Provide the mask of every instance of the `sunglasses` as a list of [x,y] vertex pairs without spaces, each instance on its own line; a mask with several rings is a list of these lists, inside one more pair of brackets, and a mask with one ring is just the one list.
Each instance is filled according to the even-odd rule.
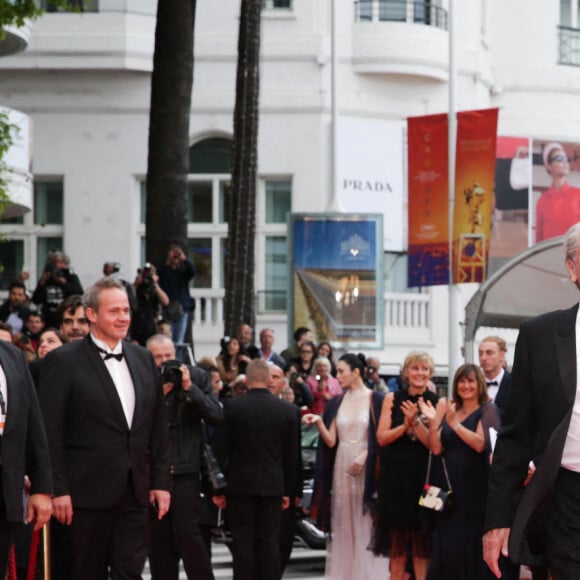
[[551,163],[555,161],[562,162],[567,162],[570,160],[569,159],[567,155],[559,154],[550,158],[549,163]]

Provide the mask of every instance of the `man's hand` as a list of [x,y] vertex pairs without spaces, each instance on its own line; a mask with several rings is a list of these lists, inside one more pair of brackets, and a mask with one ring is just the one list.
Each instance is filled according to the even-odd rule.
[[26,519],[27,523],[34,522],[34,531],[38,530],[47,523],[50,519],[53,509],[51,498],[48,494],[41,494],[39,493],[30,495],[28,502],[28,506]]
[[287,510],[290,506],[290,497],[288,496],[284,496],[283,495],[281,504],[283,512],[284,511]]
[[62,524],[71,525],[73,517],[73,513],[72,500],[70,495],[63,496],[55,497],[52,500],[53,516]]
[[508,557],[508,544],[510,532],[510,528],[500,528],[490,530],[483,535],[483,554],[484,560],[492,572],[497,578],[501,578],[501,572],[499,568],[499,562],[500,552],[504,557]]
[[163,490],[150,490],[149,495],[149,501],[151,505],[156,506],[158,519],[161,520],[165,516],[168,511],[170,506],[171,496],[169,491]]
[[216,495],[212,497],[212,501],[218,508],[222,509],[226,509],[227,505],[227,500],[225,495]]
[[182,388],[184,391],[188,391],[191,389],[192,383],[191,377],[189,369],[186,364],[184,364],[180,366],[180,368],[182,379]]

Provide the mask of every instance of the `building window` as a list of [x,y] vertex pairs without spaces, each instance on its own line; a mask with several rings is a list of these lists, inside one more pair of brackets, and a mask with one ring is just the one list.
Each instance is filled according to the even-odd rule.
[[189,246],[187,254],[194,264],[195,274],[192,284],[194,288],[212,288],[212,238],[198,238],[188,239]]
[[188,222],[197,223],[212,223],[213,210],[212,209],[213,198],[212,191],[212,181],[199,181],[188,183]]
[[48,252],[55,250],[64,250],[63,241],[64,193],[63,179],[53,178],[44,178],[35,177],[34,184],[34,211],[12,219],[3,219],[0,223],[0,263],[4,269],[0,276],[0,289],[5,289],[12,280],[17,279],[22,270],[28,271],[30,275],[27,285],[29,292],[35,287],[37,280],[45,266]]
[[268,10],[269,9],[292,9],[292,0],[264,0],[264,9]]
[[63,186],[62,182],[37,182],[34,187],[34,223],[38,225],[57,224],[63,225]]
[[264,306],[266,311],[286,311],[288,279],[288,256],[287,236],[266,237],[265,289],[264,292]]
[[24,263],[24,240],[5,240],[0,243],[0,263],[2,266],[2,271],[0,274],[0,290],[7,290],[11,282],[16,281],[23,269]]
[[265,182],[266,210],[266,223],[272,224],[277,223],[286,223],[287,219],[287,215],[291,212],[291,180],[269,180]]

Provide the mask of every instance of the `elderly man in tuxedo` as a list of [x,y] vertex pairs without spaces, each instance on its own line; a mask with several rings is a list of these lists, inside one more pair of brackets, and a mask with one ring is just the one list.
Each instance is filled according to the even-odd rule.
[[72,577],[76,580],[104,580],[109,568],[112,579],[140,579],[147,553],[148,523],[148,503],[154,504],[161,519],[170,507],[170,483],[167,424],[160,376],[152,356],[147,350],[124,341],[130,324],[130,308],[126,291],[120,282],[112,278],[104,278],[95,283],[83,296],[85,312],[90,324],[90,334],[82,340],[69,343],[49,353],[40,380],[40,400],[46,426],[53,469],[54,488],[53,509],[57,521],[71,526]]
[[270,374],[268,362],[255,358],[249,363],[246,372],[249,390],[246,395],[226,400],[224,411],[224,423],[216,430],[216,452],[226,476],[228,484],[224,495],[214,497],[214,503],[223,509],[227,507],[233,540],[232,546],[234,575],[234,580],[279,580],[282,575],[279,542],[282,510],[290,507],[290,497],[294,495],[298,446],[296,409],[292,404],[271,395],[268,389]]
[[[569,309],[547,313],[522,324],[517,341],[512,376],[512,389],[501,432],[496,446],[490,475],[487,508],[486,531],[483,539],[484,557],[493,573],[500,578],[498,559],[500,552],[519,562],[536,565],[546,559],[552,580],[580,579],[580,372],[580,321],[578,303]],[[580,222],[567,231],[564,242],[566,268],[573,283],[578,287],[580,276]],[[521,491],[532,458],[538,468],[528,485]]]

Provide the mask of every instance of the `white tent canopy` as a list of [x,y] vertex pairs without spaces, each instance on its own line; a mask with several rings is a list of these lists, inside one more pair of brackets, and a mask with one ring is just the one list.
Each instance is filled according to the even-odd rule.
[[517,255],[489,278],[474,295],[465,308],[465,329],[464,344],[466,353],[471,353],[477,329],[482,326],[508,328],[517,328],[524,320],[549,311],[569,307],[579,300],[578,289],[570,282],[565,266],[563,243],[563,237],[557,237],[537,244]]

